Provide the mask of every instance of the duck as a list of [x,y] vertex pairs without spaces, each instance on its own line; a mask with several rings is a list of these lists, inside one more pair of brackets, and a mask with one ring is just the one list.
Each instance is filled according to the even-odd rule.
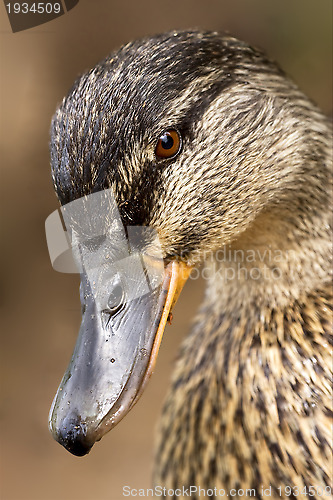
[[[71,453],[81,457],[126,415],[139,399],[154,369],[161,339],[183,285],[194,272],[203,274],[206,291],[192,328],[180,347],[158,429],[153,482],[164,487],[164,498],[200,498],[200,487],[212,497],[249,495],[262,500],[266,495],[276,499],[303,495],[319,498],[332,492],[332,279],[331,233],[332,229],[332,123],[267,54],[229,35],[207,31],[173,31],[130,42],[78,78],[52,118],[50,146],[52,181],[62,209],[82,202],[83,221],[90,217],[89,197],[105,196],[89,223],[93,229],[99,220],[119,220],[123,228],[151,228],[153,236],[145,237],[140,250],[161,267],[161,278],[155,289],[129,301],[119,272],[107,272],[104,264],[90,272],[81,269],[82,324],[72,359],[50,410],[49,425],[53,437]],[[91,258],[106,254],[107,228],[103,238],[93,233],[89,244],[79,247]],[[152,256],[157,244],[162,259]],[[114,202],[116,211],[107,208]],[[105,203],[108,192],[113,198]]]

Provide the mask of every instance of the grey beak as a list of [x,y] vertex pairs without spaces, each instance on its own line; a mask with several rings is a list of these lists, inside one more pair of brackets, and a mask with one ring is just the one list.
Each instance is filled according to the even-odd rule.
[[73,201],[61,208],[62,214],[67,231],[63,231],[59,215],[52,213],[46,221],[47,239],[52,262],[55,268],[69,271],[74,268],[81,274],[80,292],[82,307],[82,322],[73,355],[53,402],[50,412],[49,423],[50,430],[56,440],[72,453],[81,456],[89,452],[93,444],[121,420],[137,401],[153,371],[159,347],[168,316],[191,270],[186,264],[173,261],[164,266],[157,234],[152,228],[123,227],[111,189]]
[[[146,374],[157,329],[160,323],[165,301],[165,291],[170,280],[168,276],[160,285],[152,289],[148,288],[140,260],[126,261],[126,270],[97,268],[81,276],[81,297],[83,316],[78,338],[72,358],[55,397],[50,413],[49,425],[54,438],[74,455],[83,455],[89,452],[95,441],[99,439],[119,421],[130,409],[136,400]],[[133,288],[136,292],[133,297]]]

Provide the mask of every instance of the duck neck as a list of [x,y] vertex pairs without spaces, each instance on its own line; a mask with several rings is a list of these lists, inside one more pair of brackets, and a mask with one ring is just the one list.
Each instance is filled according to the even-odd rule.
[[[330,428],[328,424],[330,400],[328,388],[330,383],[331,359],[329,349],[332,294],[329,278],[331,266],[329,262],[330,246],[328,219],[325,214],[298,224],[291,217],[279,218],[272,212],[264,215],[234,243],[224,248],[207,262],[203,272],[207,283],[206,294],[194,327],[183,343],[173,375],[173,382],[163,412],[158,444],[155,482],[169,487],[194,485],[208,488],[213,484],[219,488],[254,488],[258,493],[263,485],[271,485],[277,493],[280,484],[319,484],[324,488],[328,485]],[[322,477],[316,476],[316,470],[324,470]],[[272,493],[272,498],[279,499],[279,494]]]
[[206,262],[204,272],[207,283],[205,306],[212,316],[218,316],[222,311],[238,314],[242,310],[257,308],[284,309],[305,295],[321,288],[323,284],[330,282],[332,273],[332,260],[329,212],[327,205],[312,217],[291,217],[290,212],[284,214],[279,210],[271,210],[261,214],[251,226],[234,242],[220,249]]

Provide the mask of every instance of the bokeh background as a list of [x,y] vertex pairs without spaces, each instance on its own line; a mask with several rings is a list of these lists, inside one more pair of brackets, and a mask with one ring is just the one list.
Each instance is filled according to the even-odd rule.
[[128,485],[134,488],[150,487],[153,458],[153,436],[179,343],[188,330],[202,293],[203,282],[189,281],[175,310],[173,325],[167,327],[155,373],[144,395],[131,413],[84,458],[73,457],[51,439],[47,426],[49,407],[74,345],[80,321],[80,311],[77,276],[57,273],[51,269],[44,236],[44,220],[58,206],[51,186],[48,147],[49,122],[56,106],[69,89],[78,74],[94,65],[109,52],[131,39],[171,29],[197,28],[223,30],[263,48],[297,81],[300,86],[328,114],[332,114],[332,0],[103,0],[80,0],[79,5],[67,14],[45,25],[12,35],[4,6],[0,5],[1,87],[1,258],[2,295],[1,300],[1,475],[0,498],[6,500],[117,500],[122,498],[122,486]]

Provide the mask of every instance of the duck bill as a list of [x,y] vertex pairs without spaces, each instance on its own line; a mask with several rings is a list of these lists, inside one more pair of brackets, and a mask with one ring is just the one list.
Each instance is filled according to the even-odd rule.
[[[88,277],[85,273],[81,275],[81,299],[84,311],[78,338],[71,361],[59,387],[50,411],[49,426],[54,438],[74,455],[82,456],[88,453],[95,442],[115,426],[137,402],[153,372],[164,330],[172,309],[191,270],[186,264],[173,261],[162,268],[162,278],[160,284],[146,293],[138,293],[135,298],[123,303],[120,309],[111,314],[103,305],[110,295],[110,289],[118,287],[121,280],[121,274],[117,274],[117,284],[107,276]],[[96,284],[99,288],[99,294],[95,294],[93,288]]]

